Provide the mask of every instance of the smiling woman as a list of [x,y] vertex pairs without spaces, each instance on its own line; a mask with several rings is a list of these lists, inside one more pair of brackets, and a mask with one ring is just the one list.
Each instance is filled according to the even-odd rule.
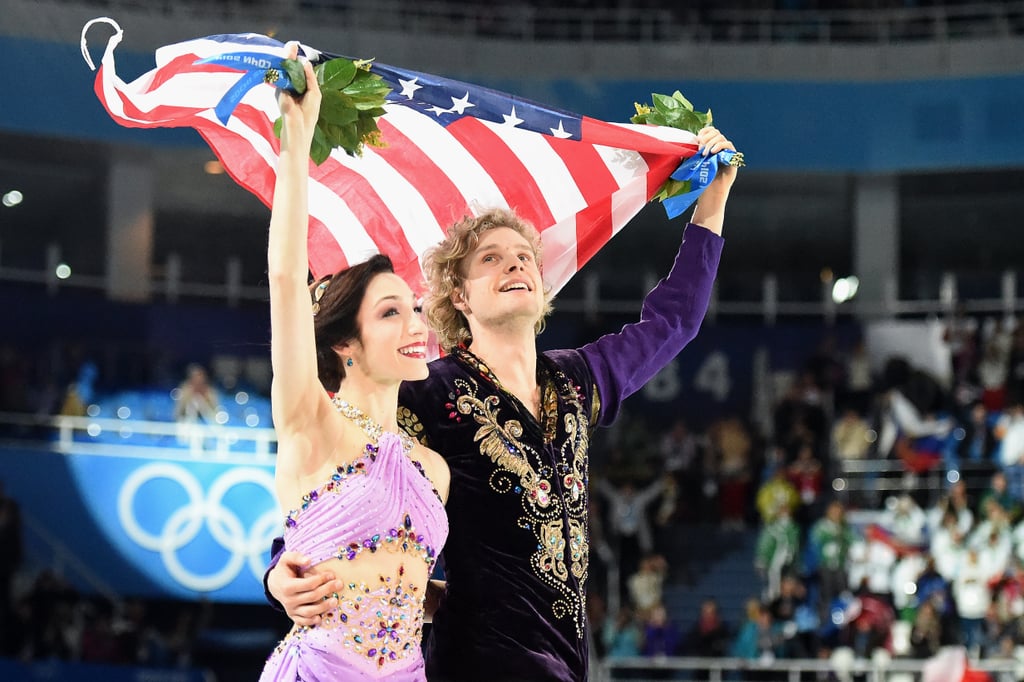
[[[330,585],[329,610],[308,623],[296,624],[267,661],[261,680],[385,679],[420,682],[426,678],[420,644],[427,582],[449,529],[444,508],[449,476],[445,461],[398,430],[398,384],[426,378],[426,328],[411,288],[394,273],[390,258],[379,255],[307,286],[307,251],[309,156],[320,107],[320,89],[308,61],[303,65],[308,88],[302,97],[281,93],[281,146],[268,241],[268,272],[271,316],[272,408],[278,439],[275,485],[280,508],[290,510],[285,521],[284,550],[277,561],[316,586]],[[288,57],[295,59],[296,47],[291,45]]]

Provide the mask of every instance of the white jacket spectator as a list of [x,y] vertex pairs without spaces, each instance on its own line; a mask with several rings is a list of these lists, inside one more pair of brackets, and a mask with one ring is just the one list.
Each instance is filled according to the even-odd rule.
[[936,571],[947,581],[952,581],[966,551],[965,534],[951,521],[937,529],[932,535],[929,551],[934,560]]
[[993,576],[989,569],[981,562],[978,551],[971,549],[965,555],[957,571],[952,584],[953,594],[958,614],[961,618],[974,619],[984,618],[991,604],[991,593],[988,583]]
[[1010,408],[997,422],[994,430],[996,438],[1000,440],[999,451],[999,459],[1004,467],[1024,464],[1024,408],[1018,405]]

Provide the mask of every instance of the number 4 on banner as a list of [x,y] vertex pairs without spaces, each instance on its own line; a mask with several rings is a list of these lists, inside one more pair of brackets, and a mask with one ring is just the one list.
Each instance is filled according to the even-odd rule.
[[709,392],[719,402],[726,401],[731,389],[731,383],[728,357],[722,351],[715,351],[710,354],[701,365],[694,378],[694,385],[697,390]]

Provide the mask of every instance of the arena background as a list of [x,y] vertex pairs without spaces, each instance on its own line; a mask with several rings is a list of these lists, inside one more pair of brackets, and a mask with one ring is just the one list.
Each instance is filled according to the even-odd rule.
[[[0,480],[20,508],[24,551],[11,585],[13,600],[38,593],[39,575],[55,575],[70,598],[49,597],[82,632],[106,617],[106,628],[146,628],[161,635],[163,657],[110,668],[87,662],[79,642],[39,657],[8,649],[0,662],[3,679],[134,679],[158,669],[169,679],[250,679],[288,623],[264,604],[259,579],[277,523],[272,497],[273,445],[269,429],[265,247],[268,210],[224,175],[207,172],[214,156],[192,131],[130,130],[116,126],[99,104],[78,42],[82,27],[91,17],[112,16],[124,30],[118,69],[126,80],[150,69],[156,46],[214,33],[252,31],[486,85],[606,120],[627,120],[635,102],[679,88],[739,145],[748,159],[728,206],[725,253],[711,313],[699,337],[658,378],[628,402],[622,423],[594,447],[599,467],[637,431],[652,444],[680,416],[698,433],[727,418],[740,417],[768,452],[775,410],[786,391],[828,349],[838,359],[866,339],[876,377],[900,357],[951,391],[951,348],[943,334],[957,310],[989,326],[1020,311],[1024,194],[1024,3],[818,3],[613,3],[530,4],[220,0],[209,2],[0,0],[0,58],[6,82],[0,111],[0,295],[3,386]],[[575,346],[633,320],[643,294],[669,266],[683,226],[650,205],[561,292],[541,347]],[[698,578],[736,567],[750,577],[759,520],[750,502],[743,533],[720,532],[717,518],[688,516],[665,549],[672,565],[665,600],[681,624],[693,621],[701,596],[713,596],[737,625],[751,586],[729,592]],[[175,429],[171,394],[191,362],[208,367],[225,400],[224,423],[194,442]],[[70,385],[90,388],[96,411],[76,421],[57,417]],[[178,626],[191,633],[188,656],[167,653]],[[88,35],[95,59],[106,41],[99,26]],[[929,483],[937,497],[950,481],[944,469]],[[695,559],[692,540],[711,537],[711,546]],[[822,452],[831,482],[835,462]]]

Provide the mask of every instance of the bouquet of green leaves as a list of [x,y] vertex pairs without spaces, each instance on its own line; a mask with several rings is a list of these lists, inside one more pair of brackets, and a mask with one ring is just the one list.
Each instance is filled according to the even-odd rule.
[[[671,127],[684,130],[696,134],[703,128],[712,124],[713,119],[711,110],[704,112],[695,111],[693,104],[682,95],[678,90],[670,96],[656,93],[652,93],[652,105],[635,103],[636,113],[630,120],[637,124],[647,124]],[[661,187],[654,197],[662,201],[691,192],[691,180],[676,180],[670,177]],[[745,166],[745,161],[742,152],[735,152],[727,163],[734,166]]]
[[[385,146],[376,120],[385,113],[384,104],[391,87],[378,75],[369,70],[370,60],[355,61],[343,58],[334,58],[313,66],[322,94],[322,102],[309,156],[318,165],[328,158],[333,148],[342,148],[350,155],[361,155],[364,143],[378,148]],[[267,71],[265,79],[268,83],[288,82],[287,89],[300,96],[308,89],[302,64],[298,60],[286,59],[281,63],[287,79],[282,79],[280,71],[272,68]],[[274,126],[275,134],[280,137],[282,121],[279,117]]]

